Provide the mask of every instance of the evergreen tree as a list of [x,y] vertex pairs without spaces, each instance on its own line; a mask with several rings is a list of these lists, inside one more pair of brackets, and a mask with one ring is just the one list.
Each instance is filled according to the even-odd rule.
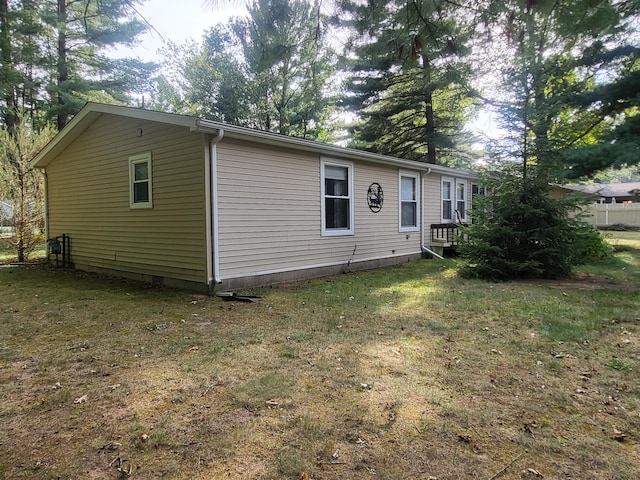
[[353,146],[392,155],[435,163],[456,163],[453,154],[460,143],[465,141],[464,126],[474,113],[474,103],[469,92],[468,84],[472,71],[466,57],[476,15],[472,2],[441,2],[425,1],[409,2],[396,0],[389,2],[342,2],[343,8],[351,17],[357,36],[351,43],[353,63],[347,89],[350,95],[346,104],[362,117],[362,124],[356,127]]
[[51,79],[47,86],[47,90],[52,99],[48,114],[56,119],[57,129],[63,128],[70,116],[76,113],[86,101],[102,101],[106,103],[129,103],[128,92],[145,91],[145,80],[155,68],[154,64],[132,59],[111,59],[105,55],[105,49],[121,44],[130,45],[147,27],[135,17],[136,0],[103,0],[96,2],[89,0],[47,0],[42,3],[42,18],[48,29],[47,48],[48,63],[46,67]]
[[18,110],[25,109],[34,120],[38,117],[38,112],[42,107],[42,99],[38,96],[46,77],[43,67],[41,40],[44,33],[44,28],[41,21],[38,3],[34,0],[24,0],[20,2],[0,0],[0,124],[6,125],[10,133],[18,119]]
[[58,130],[65,125],[70,115],[75,114],[86,101],[101,101],[111,103],[129,103],[128,93],[146,90],[147,80],[155,65],[132,59],[112,59],[104,55],[107,49],[120,44],[131,44],[146,27],[134,17],[137,1],[121,0],[43,0],[0,0],[0,121],[12,130],[19,109],[26,109],[34,122],[32,127],[37,128],[48,119],[55,118]]
[[588,177],[611,168],[621,169],[640,164],[640,47],[631,45],[621,46],[608,51],[603,44],[599,43],[588,51],[583,63],[591,67],[604,65],[613,79],[607,83],[597,84],[587,92],[582,92],[574,96],[572,100],[580,112],[589,111],[597,115],[597,120],[593,128],[600,127],[594,141],[565,151],[562,157],[565,169],[565,177],[570,178]]
[[213,120],[222,121],[237,125],[252,126],[252,109],[248,81],[241,58],[238,54],[238,45],[226,26],[219,25],[210,29],[204,37],[201,49],[186,56],[183,60],[182,70],[185,80],[185,99],[195,112]]
[[311,138],[317,138],[325,134],[329,114],[332,110],[333,99],[328,93],[328,82],[334,70],[333,53],[324,40],[328,22],[321,10],[321,1],[308,2],[304,0],[255,0],[249,7],[249,18],[237,19],[231,27],[241,44],[248,77],[248,94],[254,107],[253,118],[256,127],[285,134]]
[[509,151],[512,158],[520,160],[524,182],[533,181],[545,185],[562,177],[562,152],[574,147],[591,143],[601,134],[603,117],[596,109],[578,110],[576,100],[583,92],[595,89],[598,77],[611,72],[607,63],[585,62],[597,44],[616,43],[622,33],[623,25],[617,2],[602,0],[561,1],[551,0],[509,0],[504,2],[502,11],[496,12],[488,28],[497,29],[503,34],[498,41],[506,56],[498,87],[500,94],[493,100],[500,105],[504,129],[511,133]]
[[621,27],[620,16],[615,2],[588,0],[573,1],[551,0],[510,0],[503,3],[503,9],[492,13],[503,35],[502,44],[510,55],[502,74],[501,97],[504,128],[511,132],[510,142],[503,150],[502,164],[516,167],[516,172],[506,176],[493,173],[502,183],[493,190],[488,209],[472,212],[473,225],[468,228],[464,251],[471,263],[464,273],[490,278],[502,279],[524,277],[552,278],[567,275],[578,260],[587,259],[587,253],[602,252],[602,240],[587,226],[576,221],[572,215],[573,206],[550,198],[548,186],[560,176],[562,152],[568,148],[590,140],[600,119],[594,111],[577,112],[570,99],[594,85],[598,71],[587,68],[579,61],[595,42],[613,41]]
[[510,169],[508,163],[506,168],[492,172],[491,176],[486,178],[485,183],[491,194],[484,198],[475,198],[471,213],[472,223],[464,227],[464,235],[460,243],[460,253],[469,260],[460,270],[464,277],[501,281],[528,278],[540,278],[549,279],[566,277],[571,273],[574,266],[601,259],[608,255],[609,249],[601,235],[575,214],[579,209],[579,201],[575,199],[552,199],[545,185],[533,182],[524,185],[520,169]]

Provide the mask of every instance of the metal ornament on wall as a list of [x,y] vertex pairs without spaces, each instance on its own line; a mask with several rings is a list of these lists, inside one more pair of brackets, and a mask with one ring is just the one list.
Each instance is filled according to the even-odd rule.
[[383,192],[382,188],[379,183],[374,182],[369,186],[367,194],[367,199],[368,205],[370,209],[373,213],[378,213],[382,208],[384,199]]

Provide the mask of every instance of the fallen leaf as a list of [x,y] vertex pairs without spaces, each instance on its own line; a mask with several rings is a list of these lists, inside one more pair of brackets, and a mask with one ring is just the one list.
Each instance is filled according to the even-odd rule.
[[544,476],[538,471],[532,468],[528,468],[526,472],[536,477],[537,478],[544,478]]
[[625,440],[627,436],[626,434],[619,430],[614,427],[614,434],[611,438],[615,440],[621,442]]

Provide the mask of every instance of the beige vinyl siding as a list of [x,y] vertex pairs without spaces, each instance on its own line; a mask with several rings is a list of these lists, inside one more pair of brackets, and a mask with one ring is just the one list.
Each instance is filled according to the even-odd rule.
[[[143,275],[165,277],[207,284],[206,264],[205,197],[204,190],[205,144],[201,135],[189,132],[186,128],[134,119],[103,115],[59,156],[47,166],[49,218],[49,235],[54,236],[65,233],[71,237],[71,259],[79,268],[88,267],[110,269]],[[133,209],[129,207],[129,156],[152,152],[153,208]]]
[[[226,140],[217,145],[218,169],[217,173],[220,271],[221,278],[232,278],[246,275],[276,272],[390,257],[420,253],[420,232],[408,234],[399,232],[398,168],[354,162],[355,235],[322,237],[320,169],[320,155],[278,148],[236,143]],[[370,212],[367,202],[367,189],[372,182],[379,182],[384,191],[384,205],[379,213]]]
[[430,232],[429,234],[430,225],[433,224],[441,223],[441,175],[433,172],[432,173],[423,177],[423,210],[425,229],[425,238],[429,238]]

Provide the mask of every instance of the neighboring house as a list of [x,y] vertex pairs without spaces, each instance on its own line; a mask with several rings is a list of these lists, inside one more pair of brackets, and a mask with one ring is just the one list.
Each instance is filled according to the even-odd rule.
[[7,200],[0,200],[0,234],[9,233],[13,224],[13,206],[11,201]]
[[454,226],[458,218],[465,222],[474,176],[458,170],[374,154],[186,116],[100,104],[87,104],[34,160],[33,165],[46,171],[47,234],[49,238],[65,234],[70,238],[70,261],[78,269],[116,274],[153,283],[214,291],[275,283],[403,262],[445,245],[446,240],[431,237],[430,224]]
[[594,184],[584,185],[563,185],[562,187],[569,190],[581,192],[585,194],[593,195],[594,199],[602,203],[635,203],[640,202],[640,182],[629,182],[625,183]]

